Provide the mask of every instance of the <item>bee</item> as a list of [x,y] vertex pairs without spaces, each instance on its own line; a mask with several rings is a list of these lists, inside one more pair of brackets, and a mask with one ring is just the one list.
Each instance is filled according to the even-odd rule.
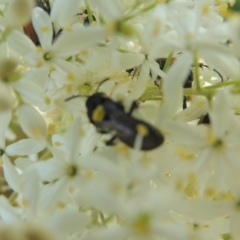
[[[142,141],[141,150],[145,151],[154,149],[158,147],[163,144],[164,138],[161,132],[156,128],[150,124],[144,121],[131,116],[133,112],[138,106],[136,102],[137,101],[133,101],[129,111],[126,112],[122,103],[117,101],[113,100],[103,93],[98,91],[99,87],[105,82],[110,79],[106,79],[100,83],[96,92],[92,95],[87,97],[86,105],[87,111],[87,115],[90,121],[96,128],[97,132],[104,134],[113,133],[112,137],[105,144],[109,146],[114,145],[118,139],[129,147],[133,148],[138,134],[142,135]],[[64,100],[68,101],[72,99],[80,96],[81,95],[76,95]]]

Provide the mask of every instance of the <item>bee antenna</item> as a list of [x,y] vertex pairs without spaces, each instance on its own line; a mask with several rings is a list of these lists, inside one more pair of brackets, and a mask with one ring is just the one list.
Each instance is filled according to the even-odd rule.
[[104,83],[108,81],[109,80],[111,79],[107,78],[105,79],[99,83],[98,88],[97,86],[96,92],[98,92],[100,88],[103,84]]
[[65,101],[67,101],[71,100],[75,98],[82,97],[89,97],[87,96],[86,96],[78,94],[79,95],[75,95],[65,99]]

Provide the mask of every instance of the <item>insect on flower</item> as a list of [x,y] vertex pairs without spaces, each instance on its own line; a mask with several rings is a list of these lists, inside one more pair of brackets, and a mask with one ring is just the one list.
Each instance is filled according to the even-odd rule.
[[[86,106],[87,110],[87,114],[90,122],[95,126],[97,131],[102,134],[113,133],[113,136],[105,143],[109,146],[115,144],[117,139],[121,140],[124,143],[133,149],[135,142],[136,138],[139,133],[142,137],[142,143],[141,150],[151,150],[156,148],[161,145],[164,141],[164,137],[158,129],[154,127],[150,124],[142,120],[137,119],[131,116],[133,112],[138,106],[136,102],[134,101],[131,106],[130,110],[126,112],[121,102],[114,101],[106,95],[104,93],[98,92],[100,86],[110,79],[104,79],[99,85],[96,92],[92,95],[87,97]],[[65,101],[68,101],[74,98],[80,97],[82,95],[76,95],[66,99]]]
[[[90,26],[91,23],[90,18],[88,14],[88,12],[86,8],[83,12],[77,14],[77,15],[82,17],[83,23],[83,24],[85,27]],[[95,16],[94,15],[92,11],[92,18],[93,22],[96,22],[97,21]]]
[[[191,69],[190,68],[189,73],[184,83],[183,88],[192,88],[193,77],[193,73]],[[155,61],[159,64],[159,68],[162,70],[163,70],[167,60],[166,58],[160,58]],[[187,107],[187,98],[185,95],[183,98],[183,109],[186,109]],[[208,65],[202,64],[204,63],[199,63],[199,67],[203,69],[204,68],[208,68]],[[213,71],[217,73],[222,81],[223,81],[223,77],[222,76],[217,70],[213,69]],[[159,75],[155,81],[155,84],[158,85],[159,85],[158,83],[161,79],[161,77]],[[170,64],[172,64],[175,60],[175,58],[173,58]]]

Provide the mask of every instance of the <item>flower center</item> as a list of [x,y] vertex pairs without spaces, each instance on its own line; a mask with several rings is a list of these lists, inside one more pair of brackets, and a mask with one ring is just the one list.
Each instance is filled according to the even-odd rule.
[[53,58],[53,54],[49,52],[45,53],[43,56],[44,60],[49,61]]
[[70,165],[72,166],[68,166],[67,171],[67,175],[71,177],[75,176],[77,174],[78,170],[78,168],[74,165]]

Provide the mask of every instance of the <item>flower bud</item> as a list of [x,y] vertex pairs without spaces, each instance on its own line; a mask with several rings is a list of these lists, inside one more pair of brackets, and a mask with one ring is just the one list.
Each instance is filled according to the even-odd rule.
[[32,9],[34,6],[34,1],[32,0],[13,0],[9,3],[7,11],[7,18],[9,25],[15,27],[15,26],[24,25],[30,22]]

